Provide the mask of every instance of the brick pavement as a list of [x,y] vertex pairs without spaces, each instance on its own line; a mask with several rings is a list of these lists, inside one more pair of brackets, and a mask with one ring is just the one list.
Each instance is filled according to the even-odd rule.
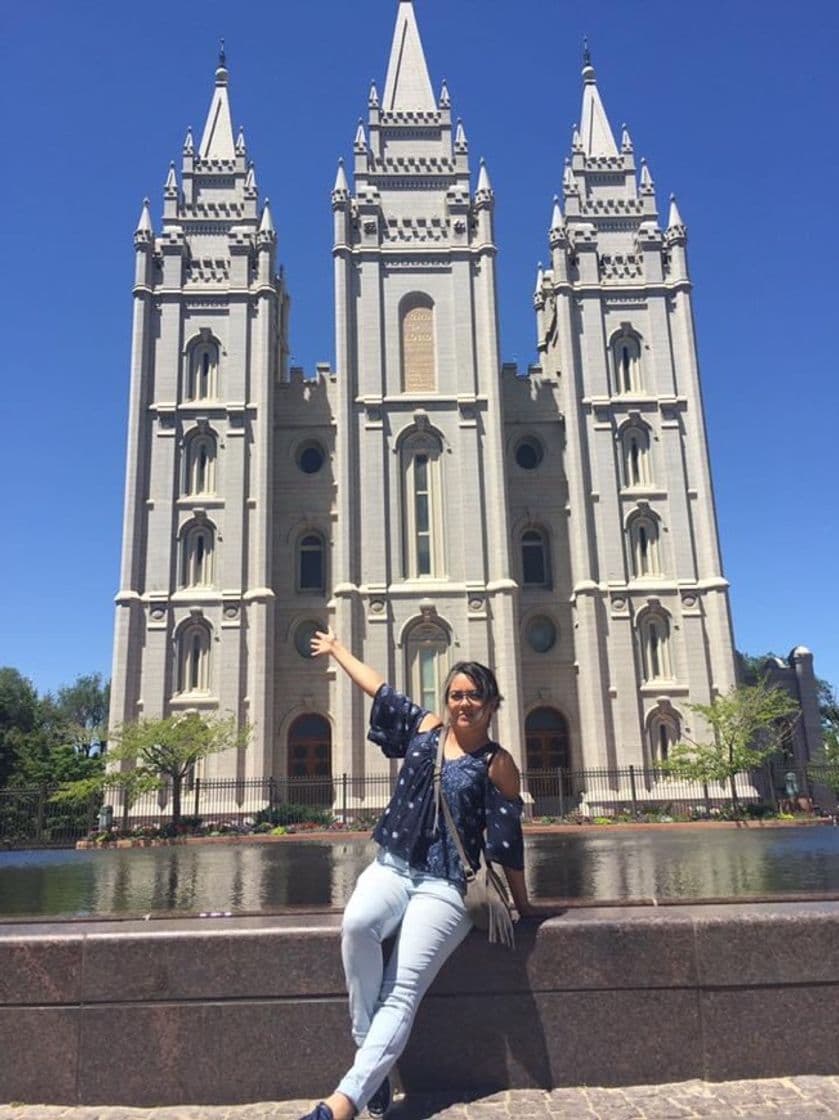
[[[839,1076],[804,1076],[793,1078],[711,1083],[696,1080],[677,1084],[615,1088],[573,1088],[550,1091],[512,1091],[466,1101],[442,1095],[420,1095],[396,1101],[388,1120],[598,1120],[679,1120],[683,1118],[792,1118],[799,1119],[839,1117]],[[0,1105],[0,1120],[296,1120],[310,1107],[308,1102],[295,1101],[231,1106],[172,1106],[148,1110],[106,1106],[75,1108],[70,1107],[10,1104]]]

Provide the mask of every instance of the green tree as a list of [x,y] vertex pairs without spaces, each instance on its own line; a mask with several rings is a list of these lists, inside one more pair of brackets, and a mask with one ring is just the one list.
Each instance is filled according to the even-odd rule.
[[15,669],[3,666],[0,670],[0,787],[5,786],[19,766],[20,758],[37,727],[39,716],[39,700],[34,686]]
[[79,675],[72,685],[61,687],[51,701],[58,717],[64,721],[68,729],[75,732],[74,746],[78,752],[88,756],[97,752],[100,745],[105,742],[110,693],[110,682],[103,682],[102,673]]
[[674,746],[661,768],[667,772],[696,781],[729,783],[734,809],[738,804],[735,778],[738,773],[755,770],[780,749],[789,733],[789,721],[799,709],[796,701],[785,692],[759,680],[756,684],[737,686],[724,695],[715,697],[711,703],[688,705],[689,709],[702,718],[713,734],[713,741],[699,742],[689,739]]
[[822,747],[819,756],[812,760],[812,764],[808,771],[810,778],[814,781],[825,785],[839,797],[839,699],[835,691],[827,681],[819,678],[818,682],[822,737]]
[[142,793],[171,786],[172,804],[172,823],[176,828],[182,816],[182,791],[184,781],[197,762],[215,753],[246,746],[250,736],[250,727],[238,728],[234,718],[203,717],[193,712],[123,725],[109,732],[108,771],[85,779],[66,783],[55,797],[59,800],[84,800],[108,786],[122,786],[129,804]]

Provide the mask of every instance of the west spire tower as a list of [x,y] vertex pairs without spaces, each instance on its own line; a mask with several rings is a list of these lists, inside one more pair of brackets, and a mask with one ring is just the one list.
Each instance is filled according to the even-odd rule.
[[214,772],[241,777],[270,770],[273,709],[271,662],[274,598],[271,586],[273,417],[275,384],[286,375],[288,299],[283,282],[276,274],[276,235],[268,205],[260,210],[254,174],[242,132],[234,139],[228,89],[229,72],[222,52],[202,138],[197,148],[190,128],[183,146],[180,177],[172,163],[164,185],[162,230],[155,234],[149,204],[145,202],[135,236],[134,328],[122,571],[117,606],[111,724],[188,709],[231,714],[254,725],[254,743],[248,752],[213,759]]

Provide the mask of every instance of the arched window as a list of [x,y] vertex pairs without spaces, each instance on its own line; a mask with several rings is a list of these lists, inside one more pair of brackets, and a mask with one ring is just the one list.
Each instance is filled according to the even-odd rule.
[[528,529],[521,536],[522,579],[523,585],[537,587],[549,587],[551,580],[550,551],[547,536],[543,531],[536,529]]
[[650,756],[654,765],[664,762],[668,759],[671,748],[680,741],[680,730],[678,718],[671,712],[656,711],[651,716],[649,722]]
[[438,575],[442,566],[442,525],[440,469],[441,447],[439,440],[431,433],[423,432],[410,437],[403,443],[402,454],[404,484],[403,517],[404,532],[405,576],[409,578]]
[[564,769],[570,768],[570,739],[567,721],[563,714],[551,707],[540,707],[529,713],[525,723],[526,753],[526,767],[528,771],[538,771]]
[[328,720],[319,714],[307,713],[296,718],[289,729],[288,738],[288,776],[292,778],[331,778],[331,728]]
[[664,679],[669,680],[673,678],[669,646],[670,632],[668,617],[661,611],[648,611],[642,617],[639,623],[639,635],[641,646],[642,665],[645,681],[650,682]]
[[184,627],[179,636],[178,649],[178,692],[183,693],[208,693],[210,689],[210,630],[204,623],[196,622]]
[[642,387],[641,366],[641,339],[628,325],[624,325],[620,333],[612,340],[612,352],[614,383],[618,394],[626,394],[640,391]]
[[633,516],[628,525],[630,553],[632,576],[637,579],[660,575],[659,541],[658,523],[650,513]]
[[302,536],[298,542],[297,571],[297,586],[299,591],[310,591],[323,592],[326,586],[325,577],[325,549],[323,539],[319,533],[311,532]]
[[400,307],[402,382],[403,393],[436,393],[436,351],[433,301],[427,295],[416,293],[405,298]]
[[191,348],[188,357],[185,392],[184,396],[187,401],[196,401],[216,399],[218,390],[218,360],[219,350],[216,341],[203,339]]
[[652,480],[650,460],[650,446],[649,429],[631,424],[623,430],[620,437],[623,479],[623,484],[625,488],[649,486]]
[[215,493],[216,481],[215,475],[216,453],[215,437],[210,432],[201,432],[189,437],[186,444],[185,461],[184,493],[189,496]]
[[419,705],[431,711],[437,711],[441,704],[440,692],[444,676],[448,666],[449,635],[441,624],[433,622],[422,622],[413,626],[406,637],[407,677],[410,693]]
[[207,524],[192,524],[185,529],[182,538],[181,584],[184,588],[213,586],[213,567],[214,535],[212,527]]

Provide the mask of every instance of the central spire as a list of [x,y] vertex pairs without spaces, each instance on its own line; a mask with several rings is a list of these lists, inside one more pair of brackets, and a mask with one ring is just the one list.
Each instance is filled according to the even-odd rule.
[[592,62],[588,40],[584,40],[584,63],[582,73],[584,84],[580,134],[584,151],[587,156],[617,156],[618,151],[596,82],[596,75]]
[[420,111],[433,112],[437,109],[412,2],[408,0],[400,0],[387,74],[382,107],[385,111]]
[[201,160],[233,160],[237,152],[234,140],[228,93],[228,73],[223,39],[219,53],[219,62],[215,76],[215,87],[199,149]]

